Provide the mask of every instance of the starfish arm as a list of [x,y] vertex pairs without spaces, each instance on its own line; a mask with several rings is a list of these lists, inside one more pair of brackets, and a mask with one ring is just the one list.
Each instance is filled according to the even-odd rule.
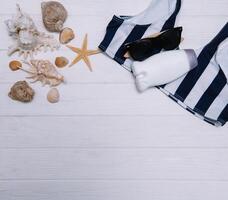
[[87,53],[88,56],[98,54],[102,52],[100,49],[95,49],[97,50],[88,50]]
[[91,72],[93,71],[92,68],[90,61],[88,57],[89,56],[84,56],[83,59],[86,64]]
[[81,53],[81,49],[79,48],[68,45],[65,46],[67,47],[73,51],[79,54]]
[[81,55],[78,55],[72,62],[69,66],[70,67],[71,67],[77,63],[82,59]]
[[87,50],[88,42],[88,34],[86,34],[84,40],[83,39],[82,52],[83,50],[86,51]]

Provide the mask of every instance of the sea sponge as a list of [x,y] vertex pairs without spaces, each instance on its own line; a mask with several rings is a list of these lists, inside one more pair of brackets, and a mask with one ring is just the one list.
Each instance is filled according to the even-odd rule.
[[17,82],[12,86],[10,91],[8,95],[11,99],[22,102],[30,102],[32,101],[35,94],[34,90],[30,87],[26,81],[19,81]]

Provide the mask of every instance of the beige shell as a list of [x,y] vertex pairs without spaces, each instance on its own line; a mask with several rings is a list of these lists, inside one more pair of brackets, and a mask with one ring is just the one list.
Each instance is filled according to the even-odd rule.
[[59,68],[62,68],[66,66],[69,62],[69,60],[67,58],[63,57],[56,57],[55,61],[55,65]]
[[33,99],[35,93],[33,89],[30,87],[26,81],[19,81],[15,83],[12,87],[8,95],[11,99],[22,102],[31,102]]
[[51,103],[55,103],[59,102],[59,100],[60,96],[58,91],[57,88],[53,88],[48,92],[47,96],[47,100]]
[[60,43],[65,44],[69,43],[69,42],[75,38],[75,36],[74,31],[70,28],[65,28],[60,32],[59,39]]
[[14,60],[9,63],[9,67],[12,71],[16,71],[20,69],[22,67],[22,63],[18,61]]
[[42,2],[41,5],[43,22],[47,30],[51,32],[59,32],[62,30],[63,26],[64,23],[67,17],[67,12],[63,5],[61,3],[54,1],[49,1],[47,2]]

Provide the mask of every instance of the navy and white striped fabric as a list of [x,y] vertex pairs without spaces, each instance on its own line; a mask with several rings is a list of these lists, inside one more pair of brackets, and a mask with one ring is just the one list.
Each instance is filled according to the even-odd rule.
[[143,12],[136,16],[131,17],[127,16],[118,16],[114,15],[114,16],[110,22],[107,27],[105,36],[103,40],[99,46],[99,48],[125,68],[131,72],[132,60],[124,58],[124,45],[128,43],[142,38],[147,37],[158,32],[173,28],[175,24],[176,17],[180,10],[181,6],[181,0],[152,0],[149,7]]
[[[196,51],[199,63],[197,67],[182,77],[173,82],[163,86],[157,87],[164,93],[188,111],[207,122],[216,126],[222,126],[228,121],[228,89],[227,78],[215,59],[216,52],[219,46],[228,36],[228,24],[226,24],[219,34],[205,47]],[[181,6],[181,0],[152,0],[151,5],[142,13],[134,17],[120,17],[114,16],[107,28],[105,36],[99,47],[102,50],[110,57],[116,61],[130,72],[133,61],[130,59],[124,59],[124,53],[125,53],[123,48],[125,44],[148,36],[152,34],[166,30],[174,27],[176,18]]]
[[[159,88],[161,90],[187,110],[206,121],[216,126],[221,126],[225,124],[228,120],[228,84],[226,75],[216,60],[216,54],[220,44],[228,38],[228,23],[223,27],[223,28],[213,40],[203,48],[196,51],[198,58],[198,66],[188,73],[182,77],[175,81]],[[226,63],[226,67],[228,68],[228,63]]]

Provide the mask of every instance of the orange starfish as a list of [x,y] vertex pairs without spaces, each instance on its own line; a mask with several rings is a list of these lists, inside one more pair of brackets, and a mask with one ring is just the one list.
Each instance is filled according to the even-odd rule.
[[86,34],[81,48],[74,47],[69,45],[65,45],[73,51],[78,54],[74,60],[72,62],[69,67],[73,66],[74,65],[80,61],[81,60],[83,60],[86,64],[88,67],[90,71],[92,71],[91,62],[90,64],[89,56],[94,55],[102,52],[99,49],[95,50],[89,50],[87,49],[88,43],[88,35]]

